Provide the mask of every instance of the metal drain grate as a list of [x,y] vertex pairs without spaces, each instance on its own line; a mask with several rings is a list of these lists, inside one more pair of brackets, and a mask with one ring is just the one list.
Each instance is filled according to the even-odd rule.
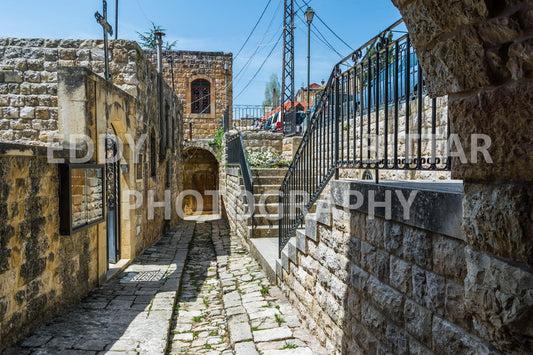
[[163,279],[165,275],[165,273],[161,271],[146,271],[142,272],[131,272],[127,274],[127,276],[122,279],[121,282],[142,282],[159,281]]

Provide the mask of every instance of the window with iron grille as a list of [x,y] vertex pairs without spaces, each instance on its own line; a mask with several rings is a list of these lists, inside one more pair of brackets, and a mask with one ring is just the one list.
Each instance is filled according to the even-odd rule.
[[208,80],[199,79],[192,82],[191,87],[191,113],[210,114],[210,84]]

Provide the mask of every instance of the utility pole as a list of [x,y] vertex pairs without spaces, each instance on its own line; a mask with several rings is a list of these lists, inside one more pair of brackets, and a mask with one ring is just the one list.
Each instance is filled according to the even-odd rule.
[[294,0],[284,0],[284,13],[283,36],[283,40],[284,44],[283,49],[282,79],[281,96],[281,113],[282,132],[286,133],[284,128],[286,110],[285,103],[289,102],[289,109],[291,116],[291,133],[293,133],[295,129],[294,97]]
[[103,0],[103,16],[98,11],[94,15],[98,23],[102,26],[104,35],[104,59],[105,65],[104,76],[106,80],[110,80],[109,66],[108,47],[108,33],[111,37],[113,34],[113,30],[112,26],[108,23],[107,18],[107,1]]

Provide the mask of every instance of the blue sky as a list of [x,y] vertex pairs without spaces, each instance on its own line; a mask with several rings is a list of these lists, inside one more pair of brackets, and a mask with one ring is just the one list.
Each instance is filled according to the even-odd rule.
[[[146,31],[152,21],[166,29],[168,41],[178,40],[174,49],[233,52],[236,56],[269,0],[204,0],[200,1],[182,0],[119,0],[119,38],[134,40],[138,38],[136,31]],[[102,9],[102,0],[2,0],[2,11],[0,17],[0,37],[81,38],[102,38],[101,27],[96,24],[93,13]],[[281,40],[255,79],[249,82],[278,40],[282,29],[283,0],[272,0],[251,38],[234,62],[234,76],[248,63],[234,84],[234,104],[262,104],[265,85],[272,72],[281,77],[282,45]],[[305,0],[331,29],[354,49],[356,49],[402,16],[389,0]],[[341,57],[312,35],[311,82],[327,80],[333,66]],[[306,82],[307,60],[307,27],[297,16],[295,34],[295,82],[296,90]],[[314,24],[330,44],[344,57],[353,51],[340,41],[315,17]],[[115,0],[108,0],[108,15],[114,22]],[[301,19],[306,8],[303,0],[296,0],[295,9],[302,7],[299,12]],[[249,83],[247,90],[242,89]]]

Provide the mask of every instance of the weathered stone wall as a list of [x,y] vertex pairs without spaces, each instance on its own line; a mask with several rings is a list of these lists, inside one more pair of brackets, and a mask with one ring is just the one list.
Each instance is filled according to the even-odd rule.
[[[35,145],[48,145],[56,138],[58,111],[57,89],[58,85],[58,68],[65,66],[74,66],[85,67],[98,74],[103,75],[104,69],[104,60],[103,41],[97,40],[0,38],[0,89],[2,114],[0,141],[23,143]],[[146,59],[138,44],[134,41],[118,40],[109,42],[110,72],[113,84],[138,99],[142,104],[147,105],[147,100],[156,100],[155,96],[158,89],[157,71]],[[170,86],[163,84],[163,90],[168,91]]]
[[[306,218],[305,232],[298,232],[296,237],[284,250],[278,272],[279,281],[291,300],[306,317],[305,321],[332,353],[353,354],[389,353],[400,354],[440,354],[491,353],[490,346],[477,337],[472,319],[464,298],[466,273],[465,244],[460,228],[461,214],[461,187],[446,184],[390,185],[344,181],[336,181],[332,183],[331,204],[325,201],[318,205],[317,215]],[[369,214],[368,192],[375,193],[376,201],[384,201],[387,189],[392,193],[392,215],[386,220],[383,208],[376,208],[374,219]],[[396,191],[400,191],[407,198],[413,189],[420,189],[414,200],[408,219],[404,219]],[[349,191],[363,193],[365,203],[359,207],[354,206],[355,200],[349,197]]]
[[[193,138],[209,138],[213,137],[220,124],[226,106],[232,107],[233,97],[233,86],[232,82],[233,74],[233,53],[215,52],[183,51],[163,51],[163,75],[165,80],[173,89],[184,104],[184,117],[188,134],[188,122],[193,120]],[[204,79],[209,81],[211,85],[210,91],[211,97],[211,112],[207,114],[197,114],[191,112],[191,83],[197,79]],[[157,62],[157,53],[153,50],[144,50],[145,55],[155,66]]]
[[[103,71],[101,41],[1,39],[0,87],[9,90],[0,92],[0,102],[5,103],[1,112],[14,111],[13,117],[5,118],[10,127],[0,128],[0,140],[61,149],[70,147],[75,142],[73,134],[88,136],[95,149],[88,162],[104,164],[105,160],[103,137],[107,134],[115,135],[123,145],[120,161],[120,214],[119,259],[133,259],[179,221],[174,202],[183,188],[183,106],[171,88],[158,77],[156,69],[145,59],[136,42],[120,41],[112,42],[110,52],[113,59],[110,65],[114,85],[91,70]],[[27,186],[30,190],[17,201],[10,197],[9,203],[18,203],[18,207],[8,206],[14,210],[0,217],[1,225],[14,225],[9,242],[14,248],[6,272],[11,276],[24,269],[44,279],[41,293],[34,285],[36,291],[26,290],[22,278],[17,276],[16,283],[2,283],[0,299],[9,303],[9,312],[15,317],[9,327],[1,327],[11,335],[1,338],[0,349],[8,345],[38,324],[34,319],[33,311],[41,313],[40,323],[46,321],[51,314],[63,309],[84,295],[94,286],[105,281],[108,264],[106,222],[72,236],[59,236],[57,197],[57,165],[47,163],[45,151],[36,163],[29,158],[19,159],[17,171],[6,170],[8,177],[0,181],[6,191],[18,191]],[[164,207],[155,207],[153,216],[149,206],[164,201],[173,208],[167,217]],[[40,191],[33,165],[43,168],[43,186]],[[53,122],[53,129],[47,131],[36,126],[43,120]],[[41,241],[27,243],[27,233],[32,233]],[[137,157],[133,149],[146,136]],[[42,118],[36,113],[42,111],[54,114]],[[22,181],[29,170],[31,184]],[[24,128],[14,129],[13,123],[24,123]],[[45,83],[33,82],[34,78],[46,79]],[[37,215],[23,215],[21,211],[31,211]],[[17,301],[16,297],[22,297],[25,289],[25,300]],[[21,176],[19,180],[9,179],[17,174]],[[33,112],[26,117],[21,117],[23,112]],[[30,254],[30,248],[37,250],[36,255]],[[40,225],[50,219],[45,228]],[[76,144],[76,148],[87,148],[82,145]],[[64,272],[66,276],[58,276],[58,272]],[[32,306],[36,301],[44,304]],[[40,91],[52,87],[52,91]],[[32,200],[34,193],[38,201]]]
[[[168,87],[163,92],[163,102],[168,104],[163,130],[167,142],[165,148],[160,130],[161,125],[158,119],[159,101],[157,92],[150,91],[147,96],[141,95],[142,100],[138,100],[125,92],[106,82],[100,77],[83,68],[67,67],[59,70],[59,134],[64,145],[70,144],[67,134],[83,134],[89,136],[95,144],[107,133],[116,134],[122,144],[122,154],[120,163],[128,165],[128,173],[121,173],[121,256],[128,259],[133,258],[145,248],[160,238],[163,232],[178,221],[177,211],[173,208],[169,220],[165,220],[165,209],[161,207],[155,208],[152,218],[147,207],[151,201],[160,202],[165,201],[165,189],[170,191],[170,202],[172,206],[183,186],[183,166],[181,153],[183,144],[181,104]],[[128,139],[128,134],[136,145],[142,141],[142,136],[146,135],[144,143],[140,147],[138,158],[133,153],[134,147]],[[103,163],[99,150],[101,146],[96,145],[93,161]],[[130,196],[129,190],[141,194],[136,197]],[[81,101],[86,103],[81,109],[77,103]],[[142,208],[132,208],[139,201]],[[156,84],[151,86],[155,91]]]
[[284,137],[283,140],[282,145],[283,143],[283,149],[282,156],[284,160],[292,161],[302,141],[302,137]]
[[244,185],[240,176],[240,168],[237,166],[232,166],[225,169],[225,189],[223,192],[223,198],[225,210],[224,212],[229,223],[231,231],[235,233],[244,241],[249,240],[249,234],[248,229],[249,221],[248,214],[249,216],[248,204],[246,198]]
[[98,283],[100,277],[98,269],[98,226],[94,226],[69,236],[59,236],[59,219],[58,215],[59,201],[59,182],[57,165],[47,163],[46,150],[15,145],[0,144],[0,317],[2,325],[0,329],[0,349],[28,334],[31,330],[47,321],[50,317],[81,299]]
[[282,154],[283,148],[283,137],[280,133],[260,132],[243,132],[243,140],[247,151],[251,153],[251,152],[272,151],[278,154]]
[[529,353],[533,351],[532,317],[533,301],[529,295],[533,292],[533,230],[532,199],[533,184],[533,141],[530,136],[533,131],[533,4],[528,0],[503,0],[499,1],[479,0],[440,2],[429,0],[392,0],[402,13],[425,74],[430,92],[435,95],[448,94],[451,132],[459,135],[468,156],[471,150],[471,134],[488,134],[493,142],[489,151],[493,162],[477,161],[464,164],[455,158],[452,167],[452,177],[465,181],[463,204],[464,210],[463,226],[468,247],[465,298],[473,317],[476,333],[506,353]]

